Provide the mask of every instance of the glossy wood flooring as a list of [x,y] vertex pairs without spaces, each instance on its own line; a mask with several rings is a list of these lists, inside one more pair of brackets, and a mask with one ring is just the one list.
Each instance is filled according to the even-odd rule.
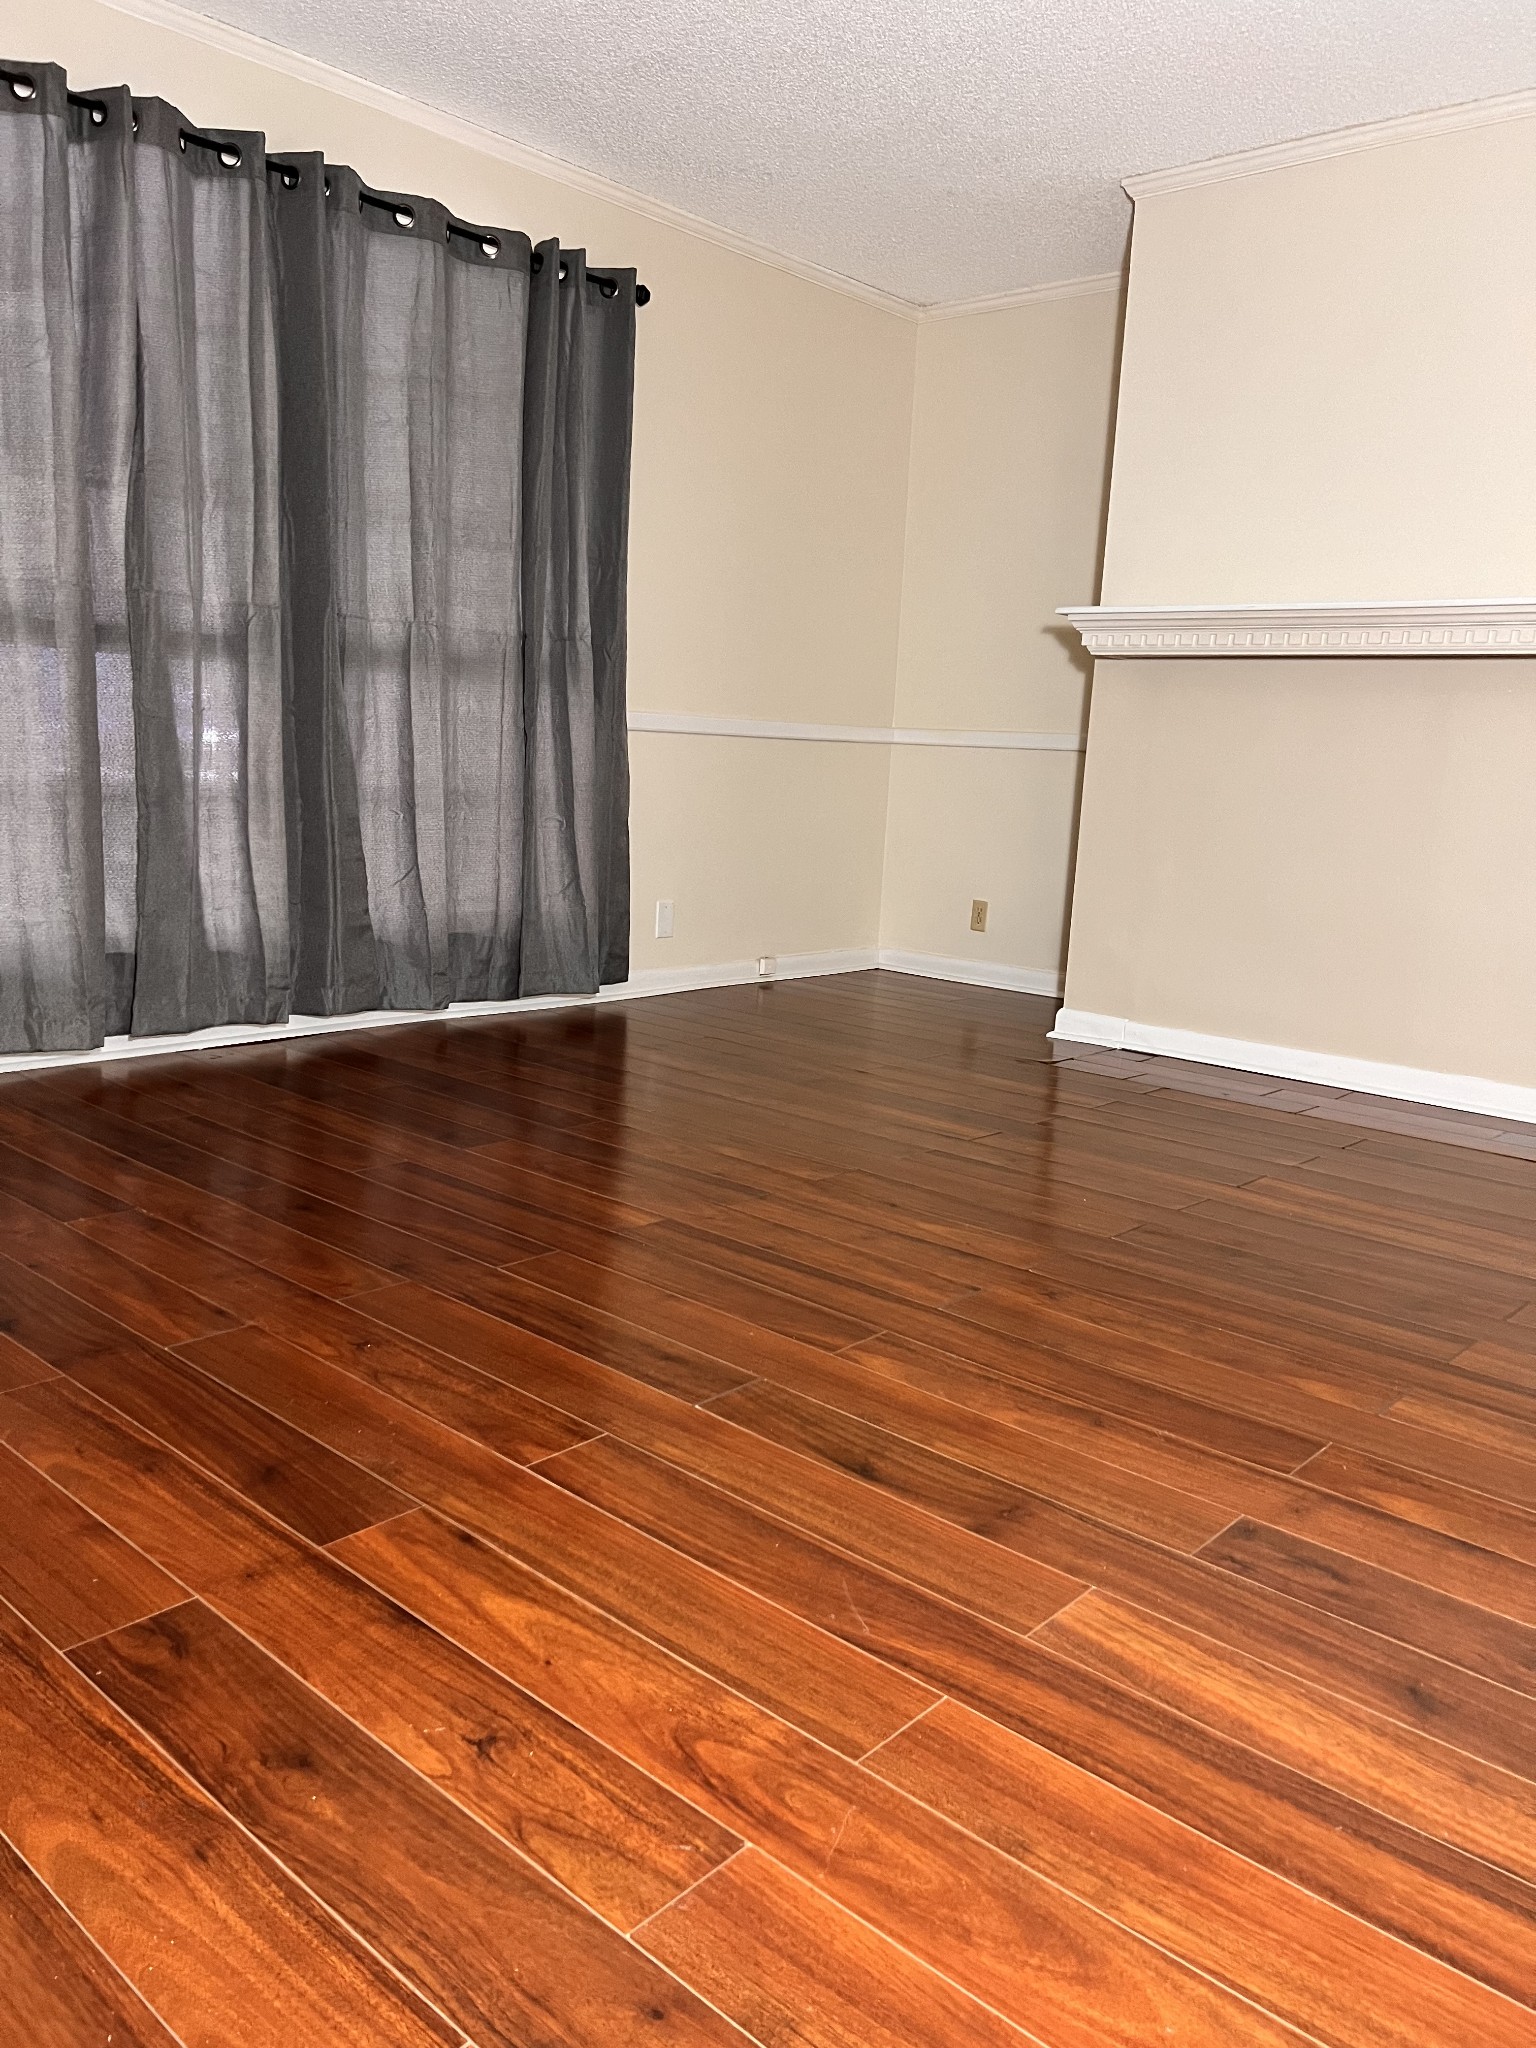
[[1536,2040],[1536,1132],[1284,1084],[1048,1045],[1049,1004],[884,974],[17,1077],[0,1086],[0,2033],[5,2048],[426,2048],[426,2044],[805,2048],[1530,2047]]

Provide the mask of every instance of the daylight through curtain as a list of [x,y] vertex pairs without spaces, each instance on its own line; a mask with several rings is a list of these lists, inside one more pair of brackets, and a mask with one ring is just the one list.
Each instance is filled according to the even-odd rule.
[[635,299],[633,272],[589,274],[582,252],[456,221],[436,201],[374,192],[318,156],[267,157],[262,136],[193,130],[175,108],[116,89],[73,96],[56,66],[0,65],[0,1045],[0,1051],[85,1048],[114,1032],[160,1033],[318,1013],[590,990],[628,974],[625,586]]

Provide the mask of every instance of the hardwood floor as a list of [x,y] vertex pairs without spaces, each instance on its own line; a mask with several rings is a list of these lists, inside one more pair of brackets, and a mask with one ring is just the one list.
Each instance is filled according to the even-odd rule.
[[873,973],[9,1078],[0,1092],[0,2044],[28,2048],[612,2048],[634,2042],[800,2048],[1530,2047],[1536,2039],[1536,1130],[1046,1040],[1049,1003]]

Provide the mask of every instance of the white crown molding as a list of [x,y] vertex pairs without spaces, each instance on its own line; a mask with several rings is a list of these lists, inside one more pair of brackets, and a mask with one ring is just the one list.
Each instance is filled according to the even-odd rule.
[[1223,606],[1121,607],[1117,606],[1063,607],[1059,613],[1077,629],[1086,650],[1095,657],[1487,656],[1536,654],[1536,599],[1453,600],[1430,603],[1343,603]]
[[1058,999],[1062,992],[1064,978],[1058,969],[1028,968],[951,956],[930,956],[881,947],[877,964],[881,969],[938,980]]
[[1124,191],[1134,201],[1158,195],[1438,135],[1515,120],[1536,118],[1536,89],[1526,89],[1509,94],[1422,111],[1214,157],[1196,163],[1138,174],[1122,181]]
[[1079,735],[1066,733],[902,728],[781,721],[631,709],[627,723],[631,732],[804,742],[1081,753],[1084,742]]
[[1536,1087],[1225,1037],[1063,1007],[1049,1036],[1054,1040],[1173,1057],[1196,1063],[1343,1088],[1354,1092],[1482,1114],[1521,1123],[1536,1123]]
[[1125,272],[1117,271],[1040,284],[971,299],[938,302],[923,306],[920,316],[924,322],[949,320],[1006,311],[1040,303],[1119,291]]
[[101,0],[101,4],[134,19],[177,32],[210,47],[380,111],[440,137],[572,188],[689,235],[916,323],[924,311],[920,305],[713,223],[529,145],[199,13],[172,0]]
[[101,0],[101,4],[133,19],[170,30],[213,48],[382,112],[432,134],[608,202],[640,216],[912,322],[958,317],[1119,287],[1120,273],[1066,280],[972,300],[920,304],[786,252],[606,178],[549,153],[219,21],[172,0]]

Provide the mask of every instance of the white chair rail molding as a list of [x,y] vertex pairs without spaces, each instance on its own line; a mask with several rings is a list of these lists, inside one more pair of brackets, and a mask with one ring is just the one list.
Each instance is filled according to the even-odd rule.
[[1410,603],[1369,602],[1253,605],[1122,606],[1071,606],[1058,609],[1077,631],[1087,652],[1095,658],[1305,656],[1339,657],[1437,655],[1528,655],[1536,653],[1536,598],[1498,600],[1476,599]]

